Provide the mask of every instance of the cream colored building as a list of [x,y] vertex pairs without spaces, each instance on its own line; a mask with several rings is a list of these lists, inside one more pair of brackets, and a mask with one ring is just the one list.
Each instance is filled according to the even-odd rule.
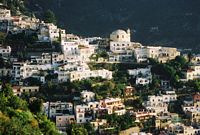
[[100,77],[104,79],[108,79],[108,80],[112,79],[112,71],[109,71],[105,69],[101,69],[103,70],[92,70],[78,71],[74,71],[70,72],[70,81],[81,80],[93,77],[96,78],[96,77]]
[[195,124],[200,123],[200,109],[198,110],[191,110],[185,113],[190,117],[191,122]]
[[89,62],[90,61],[90,57],[93,56],[91,55],[95,53],[95,48],[93,46],[87,45],[79,45],[78,47],[79,51],[78,49],[78,55],[80,56],[80,60],[85,62]]
[[196,135],[200,134],[200,129],[197,129],[191,126],[185,126],[184,124],[180,123],[173,123],[175,124],[172,123],[167,127],[168,131],[169,134],[184,135]]
[[200,63],[200,55],[199,54],[197,55],[193,55],[191,61],[191,62],[196,64],[199,63]]
[[131,42],[131,38],[129,37],[131,37],[130,30],[129,28],[127,31],[121,30],[117,30],[111,33],[110,36],[110,40],[116,42]]
[[163,47],[157,46],[159,47],[152,46],[149,46],[145,47],[136,49],[134,53],[135,53],[135,57],[138,63],[147,61],[149,59],[147,58],[152,58],[158,60],[158,62],[162,63],[166,63],[169,60],[175,59],[178,56],[180,56],[180,52],[176,50],[178,49],[177,48]]
[[109,54],[109,61],[114,62],[120,62],[133,61],[133,50],[138,47],[139,47],[143,46],[139,43],[131,42],[131,36],[129,28],[127,31],[121,30],[117,30],[111,33],[110,36],[110,50],[111,52]]
[[192,106],[186,110],[185,111],[185,112],[189,117],[192,123],[195,124],[199,123],[200,121],[200,102],[195,102],[193,106]]
[[126,113],[125,105],[123,104],[121,98],[107,98],[99,101],[101,102],[99,103],[100,107],[99,109],[106,109],[108,110],[108,114],[112,114],[114,113],[118,115],[122,115]]
[[[36,30],[39,26],[39,22],[40,20],[36,18],[32,17],[27,17],[29,16],[20,15],[22,16],[12,16],[12,22],[13,20],[14,30],[13,28],[14,32],[16,27],[17,28],[17,27],[21,29],[31,29]],[[20,30],[18,29],[16,29],[16,31]]]
[[132,52],[133,50],[142,46],[140,43],[130,42],[115,42],[111,41],[110,44],[110,48],[111,52],[118,54],[125,54],[129,52]]
[[14,86],[12,87],[14,95],[21,96],[22,93],[32,93],[39,92],[39,86]]
[[95,131],[99,129],[100,127],[108,125],[107,124],[107,120],[105,119],[96,119],[90,122],[90,123],[93,127]]
[[56,126],[58,129],[66,132],[67,125],[68,127],[71,123],[72,124],[76,122],[75,117],[75,115],[59,115],[61,116],[56,116]]
[[3,18],[4,19],[12,17],[11,16],[11,11],[7,9],[0,9],[0,19],[2,19]]
[[142,120],[146,120],[152,117],[157,115],[154,111],[148,110],[139,110],[134,112],[134,116],[137,118],[135,119],[141,121]]
[[190,69],[187,69],[187,70],[183,72],[184,76],[187,81],[190,80],[199,79],[200,77],[200,66],[198,63],[197,65],[193,65],[188,68]]

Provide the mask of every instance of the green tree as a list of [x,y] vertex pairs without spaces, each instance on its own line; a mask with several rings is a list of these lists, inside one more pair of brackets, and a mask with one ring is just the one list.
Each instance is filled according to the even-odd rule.
[[16,96],[10,96],[12,97],[8,97],[8,100],[9,104],[8,105],[14,109],[28,110],[26,109],[28,109],[27,104],[28,103],[24,100],[23,100]]
[[8,103],[8,98],[5,96],[6,95],[0,92],[0,111],[4,112],[6,109],[9,102]]
[[6,38],[6,34],[2,32],[0,32],[0,43],[4,43],[3,42],[5,39]]
[[87,124],[84,124],[84,128],[87,130],[88,134],[92,135],[96,134],[95,133],[93,126],[89,123],[85,123]]
[[52,23],[56,24],[56,19],[55,15],[51,10],[47,10],[44,14],[44,18],[43,16],[45,22],[48,23]]
[[40,115],[39,118],[40,119],[39,126],[42,132],[49,135],[58,135],[57,128],[56,130],[55,124],[48,119],[47,118],[46,116],[42,115]]
[[42,111],[42,107],[43,101],[42,99],[34,98],[32,98],[29,103],[29,108],[31,112],[36,113],[40,113]]
[[[28,108],[28,103],[24,100],[14,95],[13,94],[10,84],[5,84],[0,92],[0,133],[11,135],[14,134],[33,135],[42,134],[55,135],[59,134],[54,124],[49,120],[43,114],[38,112],[36,115],[33,115]],[[37,105],[41,102],[37,102],[32,104],[33,105]],[[38,108],[35,109],[38,111]]]
[[75,124],[73,125],[72,126],[71,134],[74,135],[88,135],[88,133],[86,129],[82,126],[80,125]]
[[182,66],[180,67],[184,67],[187,63],[187,60],[182,56],[178,56],[175,58],[175,62],[176,61]]
[[6,84],[2,87],[2,91],[5,95],[6,96],[13,96],[13,92],[12,88],[10,84]]

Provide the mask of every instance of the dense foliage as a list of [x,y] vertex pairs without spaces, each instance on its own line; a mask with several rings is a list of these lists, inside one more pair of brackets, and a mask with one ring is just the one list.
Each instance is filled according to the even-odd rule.
[[[9,135],[13,134],[34,135],[44,134],[53,135],[59,134],[54,124],[54,123],[47,119],[47,117],[42,114],[41,111],[41,104],[40,100],[33,101],[29,104],[26,100],[21,99],[18,97],[13,95],[13,92],[11,87],[9,84],[5,84],[0,92],[0,134],[4,135],[8,134]],[[30,111],[32,111],[36,114],[34,114]],[[29,107],[30,107],[31,110],[29,110]]]
[[115,114],[109,115],[104,116],[104,118],[106,118],[109,124],[109,127],[114,127],[117,131],[118,132],[122,130],[129,129],[127,128],[134,127],[136,125],[135,122],[135,117],[132,116],[128,113],[124,114],[126,115],[119,116]]

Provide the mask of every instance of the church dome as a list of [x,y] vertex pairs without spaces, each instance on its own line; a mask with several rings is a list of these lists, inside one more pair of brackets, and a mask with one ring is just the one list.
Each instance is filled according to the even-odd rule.
[[110,35],[126,35],[127,33],[123,30],[119,30],[121,29],[117,30],[111,33],[113,34]]
[[130,42],[130,30],[129,29],[126,31],[119,29],[117,30],[116,30],[110,34],[110,39],[111,41],[120,42]]

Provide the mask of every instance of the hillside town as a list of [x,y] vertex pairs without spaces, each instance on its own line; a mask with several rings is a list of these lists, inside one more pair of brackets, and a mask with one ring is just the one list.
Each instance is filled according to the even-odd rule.
[[[40,101],[41,107],[40,113],[45,114],[55,125],[60,134],[67,134],[73,130],[87,131],[85,134],[100,134],[105,135],[109,134],[132,135],[200,135],[200,53],[194,53],[189,49],[166,47],[158,45],[144,45],[131,39],[132,30],[123,28],[115,30],[106,37],[85,37],[70,33],[53,23],[49,23],[36,18],[24,15],[12,16],[10,9],[0,4],[0,38],[1,42],[0,49],[0,75],[1,81],[0,92],[3,92],[7,83],[11,86],[13,94],[31,103],[35,101]],[[20,40],[26,40],[25,44]]]

